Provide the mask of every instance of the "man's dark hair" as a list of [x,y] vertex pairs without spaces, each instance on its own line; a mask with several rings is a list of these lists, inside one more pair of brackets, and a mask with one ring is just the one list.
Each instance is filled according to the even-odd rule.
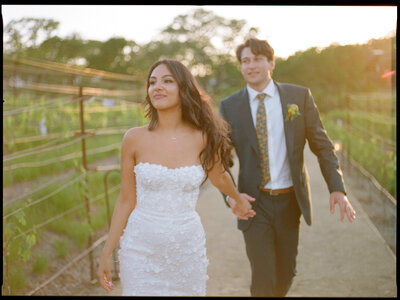
[[262,55],[267,57],[268,61],[270,61],[270,62],[274,60],[274,51],[273,49],[266,40],[260,40],[256,38],[250,38],[246,40],[244,44],[239,45],[236,50],[236,55],[239,62],[241,63],[241,55],[244,48],[249,47],[255,56],[256,55]]

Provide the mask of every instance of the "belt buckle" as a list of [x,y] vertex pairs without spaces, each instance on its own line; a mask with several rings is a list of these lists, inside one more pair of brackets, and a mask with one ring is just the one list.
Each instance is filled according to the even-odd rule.
[[271,197],[272,196],[278,195],[278,193],[274,193],[272,188],[269,193]]

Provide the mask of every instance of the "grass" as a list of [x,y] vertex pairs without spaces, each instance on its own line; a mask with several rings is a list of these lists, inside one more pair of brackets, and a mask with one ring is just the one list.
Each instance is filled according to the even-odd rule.
[[41,254],[33,260],[32,265],[32,270],[36,273],[42,274],[45,273],[48,267],[49,262],[47,256],[43,254]]
[[382,91],[374,93],[363,93],[350,95],[348,107],[344,101],[341,102],[342,109],[331,110],[327,113],[321,116],[325,127],[331,139],[336,140],[340,140],[343,144],[344,151],[354,160],[364,167],[389,193],[396,197],[396,163],[397,159],[395,150],[397,142],[396,138],[396,104],[390,91]]
[[[87,246],[89,234],[108,225],[107,220],[107,212],[103,194],[104,190],[103,180],[105,172],[98,172],[96,173],[89,173],[88,182],[89,199],[91,199],[91,226],[87,223],[85,205],[75,212],[67,215],[50,223],[46,226],[36,231],[36,237],[40,236],[43,230],[50,230],[60,235],[57,239],[53,241],[53,249],[57,257],[62,258],[72,251],[80,251]],[[77,205],[84,203],[81,193],[82,187],[81,183],[76,183],[63,192],[36,205],[28,207],[24,210],[24,221],[22,225],[16,216],[12,216],[7,219],[7,228],[16,234],[30,229],[33,225],[42,223],[60,213],[72,208]],[[8,261],[9,275],[9,284],[14,294],[25,286],[26,276],[27,272],[20,271],[30,267],[35,273],[45,273],[49,264],[40,256],[36,258],[28,257],[27,261],[23,262],[21,257],[18,253],[19,249],[24,248],[26,244],[23,236],[10,242],[8,247],[9,251]],[[117,171],[108,177],[108,185],[110,206],[111,214],[119,191],[120,174]],[[38,198],[56,189],[61,183],[51,186],[33,196],[33,201]],[[36,248],[41,246],[36,244],[31,247],[31,251],[38,252]],[[21,204],[17,204],[12,208],[16,209]],[[92,200],[98,198],[97,202]],[[11,232],[7,235],[13,236]]]
[[[3,171],[3,188],[16,183],[45,177],[49,180],[41,180],[41,184],[52,179],[59,174],[64,174],[68,171],[72,171],[71,177],[54,183],[24,198],[5,206],[3,212],[4,216],[22,208],[20,212],[7,218],[3,224],[6,229],[7,237],[13,237],[25,232],[30,232],[14,240],[8,239],[8,274],[11,293],[16,295],[26,284],[26,277],[30,269],[39,274],[46,273],[49,263],[46,256],[30,257],[31,252],[40,252],[40,245],[34,243],[45,230],[50,230],[58,234],[58,238],[52,242],[55,255],[60,258],[65,258],[69,252],[79,251],[87,245],[89,234],[107,226],[107,212],[104,200],[104,172],[88,173],[88,181],[87,186],[88,196],[91,201],[91,225],[88,224],[84,198],[85,190],[82,179],[56,193],[55,192],[71,180],[82,174],[82,157],[77,157],[43,166],[30,168],[26,167],[9,171]],[[57,107],[44,112],[27,112],[3,118],[4,136],[3,151],[7,155],[20,151],[27,150],[56,140],[50,136],[54,133],[61,137],[72,131],[79,131],[79,110],[71,104],[63,107]],[[110,109],[101,106],[95,101],[85,106],[85,127],[87,131],[91,130],[140,126],[146,122],[141,109],[135,106],[122,104]],[[87,154],[87,162],[90,164],[105,158],[119,155],[123,132],[111,134],[94,136],[86,139]],[[19,163],[29,163],[58,158],[76,152],[81,152],[81,142],[39,154],[34,154],[3,163],[5,167]],[[120,183],[119,173],[108,177],[109,198],[111,213],[115,204],[119,189],[112,189]],[[42,117],[45,117],[49,137],[41,137],[38,125]],[[30,105],[32,101],[28,98],[16,99],[13,109]],[[41,225],[61,214],[80,205],[77,210],[45,225]],[[117,144],[116,148],[98,153],[89,153],[111,144]],[[54,192],[51,197],[31,206],[28,205]],[[71,137],[63,140],[64,143],[75,139]],[[41,226],[34,231],[30,231],[35,225]],[[36,189],[39,184],[33,184],[32,189]],[[43,98],[35,102],[45,102]],[[32,136],[37,138],[29,140]],[[22,137],[27,138],[24,142]]]
[[[34,147],[45,146],[50,143],[54,143],[50,147],[76,141],[76,143],[46,152],[36,151],[30,155],[12,159],[4,162],[3,181],[3,186],[7,187],[16,183],[44,176],[61,174],[72,169],[80,170],[82,159],[82,142],[73,137],[68,137],[69,133],[80,132],[80,127],[78,103],[66,104],[60,104],[47,110],[35,110],[36,105],[45,102],[44,98],[32,102],[29,98],[23,96],[10,102],[17,103],[21,107],[28,107],[32,109],[17,114],[7,115],[3,117],[3,136],[4,140],[3,147],[3,153],[7,156],[20,151],[28,151]],[[85,131],[96,131],[100,129],[119,128],[129,128],[143,125],[148,121],[143,117],[143,108],[122,102],[113,107],[103,107],[100,101],[94,101],[85,103],[85,112],[84,116],[85,126]],[[87,160],[89,164],[107,157],[119,154],[124,131],[119,133],[96,135],[92,137],[86,138],[86,146]],[[44,117],[47,130],[47,136],[41,136],[39,124]],[[29,166],[29,164],[48,161],[55,160],[51,164]],[[17,165],[21,166],[16,169],[6,169]],[[116,145],[112,148],[106,147],[110,145]],[[105,147],[103,151],[97,152]],[[16,109],[17,105],[11,108]],[[6,110],[11,109],[6,106]]]
[[57,254],[57,257],[61,258],[65,258],[66,257],[68,253],[69,247],[68,241],[64,238],[59,238],[55,240],[53,245]]
[[356,128],[361,128],[360,132],[362,132],[362,129],[373,133],[385,139],[390,141],[392,138],[392,127],[393,123],[390,115],[383,115],[375,113],[368,113],[360,111],[354,111],[334,110],[325,115],[332,120],[342,120],[343,123],[347,124],[348,120],[350,120],[350,125]]
[[21,268],[10,268],[8,275],[8,282],[10,289],[10,294],[12,295],[16,295],[20,289],[24,287],[26,283],[26,275],[25,271]]
[[[342,142],[344,150],[354,160],[364,167],[369,173],[373,175],[380,184],[392,195],[396,198],[396,154],[391,147],[384,146],[380,140],[373,137],[367,137],[361,134],[357,134],[353,131],[346,128],[346,126],[338,125],[336,112],[322,116],[323,122],[329,136],[333,140],[338,140]],[[369,132],[373,132],[373,129],[380,130],[380,128],[372,127]]]

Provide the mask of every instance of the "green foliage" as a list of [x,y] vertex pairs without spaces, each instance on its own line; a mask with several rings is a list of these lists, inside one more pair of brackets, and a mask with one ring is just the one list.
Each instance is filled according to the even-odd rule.
[[[202,82],[203,87],[213,96],[217,96],[221,93],[225,95],[224,90],[232,85],[237,85],[241,79],[241,75],[237,68],[237,63],[233,54],[234,48],[248,36],[253,36],[258,32],[257,28],[249,27],[244,20],[226,19],[203,9],[196,9],[186,15],[179,15],[167,26],[160,33],[160,38],[156,41],[152,41],[144,45],[139,45],[135,42],[126,40],[120,37],[115,37],[103,42],[90,40],[85,42],[76,33],[66,38],[62,38],[48,34],[48,38],[39,45],[29,47],[26,42],[21,40],[23,29],[17,27],[13,29],[14,35],[9,35],[10,45],[5,54],[7,58],[19,51],[25,57],[36,60],[47,60],[65,63],[78,64],[86,67],[119,73],[134,74],[141,78],[145,79],[148,70],[155,61],[164,58],[168,58],[180,60],[189,67],[192,71]],[[46,30],[45,23],[37,21],[40,30]],[[51,82],[56,78],[46,78],[46,83]],[[218,48],[214,45],[224,45]],[[144,80],[139,85],[144,86]],[[71,78],[70,85],[75,79]],[[10,28],[15,23],[10,23]]]
[[[3,185],[7,186],[19,182],[53,174],[62,174],[69,170],[79,168],[81,164],[82,143],[74,137],[67,137],[71,133],[80,131],[79,110],[76,103],[62,106],[47,110],[34,110],[36,104],[25,97],[10,100],[13,106],[18,103],[32,109],[23,113],[6,116],[3,121],[4,129],[3,135],[6,142],[3,146],[7,155],[17,152],[48,144],[52,146],[77,141],[67,146],[44,152],[36,151],[30,155],[3,162],[5,167],[17,164],[23,164],[20,168],[9,170],[5,169]],[[127,128],[144,125],[147,121],[144,117],[142,108],[135,106],[123,104],[110,108],[100,106],[97,100],[92,103],[85,105],[85,127],[87,131],[95,131],[105,128]],[[119,154],[124,131],[109,134],[92,136],[86,139],[86,151],[88,165],[101,159]],[[39,127],[41,118],[45,118],[48,131],[48,137],[41,137]],[[51,164],[39,165],[32,167],[22,167],[27,164],[50,161],[55,161]],[[30,137],[35,136],[37,140],[28,139],[24,142],[23,137]],[[115,148],[106,148],[103,152],[101,149],[110,145],[115,145]],[[61,157],[68,158],[62,161],[56,159]],[[56,137],[51,137],[52,133]]]
[[35,258],[32,264],[32,270],[37,273],[41,273],[39,274],[45,273],[48,267],[49,262],[47,256],[44,254],[42,254]]
[[[391,194],[396,198],[396,153],[392,144],[391,137],[392,123],[387,121],[387,116],[380,114],[355,111],[335,110],[321,116],[324,125],[331,139],[341,141],[344,147],[343,151],[349,154],[353,160],[359,163],[365,169],[376,178],[377,181]],[[348,121],[349,119],[352,127],[348,127]],[[392,101],[388,98],[387,101]]]
[[[226,19],[201,8],[184,15],[179,15],[161,31],[158,39],[141,46],[134,41],[128,41],[121,37],[115,37],[103,42],[91,40],[85,41],[75,34],[63,39],[51,34],[58,25],[54,20],[32,19],[28,22],[35,22],[36,26],[23,28],[14,25],[28,24],[25,20],[14,21],[6,25],[5,35],[10,41],[5,53],[6,58],[18,52],[32,59],[41,59],[81,65],[87,67],[120,73],[134,74],[143,79],[137,86],[143,88],[147,71],[154,62],[163,58],[177,59],[187,65],[198,78],[204,88],[218,102],[233,90],[237,90],[244,85],[234,53],[235,47],[247,37],[257,35],[258,29],[249,27],[245,20]],[[302,85],[310,88],[321,112],[325,112],[340,105],[337,101],[348,93],[356,93],[390,89],[390,81],[380,76],[393,68],[392,54],[395,50],[395,43],[393,49],[393,38],[371,39],[367,44],[363,44],[339,46],[334,44],[324,49],[313,47],[305,51],[300,51],[286,59],[279,58],[278,52],[273,78],[279,81]],[[28,40],[35,40],[35,33],[39,30],[46,32],[48,38],[39,45],[22,39],[24,30],[28,32]],[[374,55],[376,49],[383,50],[383,55]]]
[[63,258],[64,258],[67,256],[69,248],[68,241],[64,238],[59,238],[54,241],[54,247],[56,251],[58,257]]
[[390,141],[392,136],[392,121],[391,117],[388,117],[381,114],[369,113],[362,112],[358,111],[353,111],[345,112],[342,110],[333,110],[327,114],[331,119],[336,120],[341,120],[346,123],[348,122],[348,118],[350,118],[350,125],[355,128],[359,129],[360,133],[366,135],[373,133],[381,137],[382,138]]
[[74,218],[74,217],[69,215],[62,218],[54,221],[49,224],[49,226],[55,233],[67,235],[70,230],[69,226],[66,226],[66,224],[69,224],[73,222]]
[[[29,233],[25,233],[29,227],[30,224],[27,221],[26,215],[24,209],[16,211],[16,213],[5,220],[3,219],[3,229],[6,236],[7,250],[8,253],[12,253],[16,260],[21,260],[25,262],[30,258],[31,254],[31,248],[35,245],[37,234],[35,229]],[[13,237],[21,234],[23,235],[16,239]]]
[[86,223],[88,222],[82,222],[75,220],[72,221],[72,222],[68,224],[69,229],[67,233],[67,235],[71,238],[72,238],[79,248],[83,248],[87,244],[89,235],[91,231],[90,226]]
[[[313,94],[320,111],[326,112],[332,109],[339,108],[341,104],[338,100],[344,99],[346,94],[355,93],[369,93],[377,91],[389,91],[391,87],[387,79],[381,78],[382,73],[391,70],[392,48],[392,38],[386,38],[377,40],[370,40],[367,44],[359,45],[350,45],[342,46],[332,45],[326,48],[321,49],[314,47],[302,52],[298,52],[286,59],[277,58],[274,73],[274,77],[277,81],[292,83],[305,86],[310,88]],[[379,49],[383,50],[383,55],[379,57],[373,54],[373,49]]]
[[8,282],[10,289],[10,293],[11,295],[15,295],[17,291],[23,287],[26,283],[26,274],[22,268],[12,268],[9,270],[8,277]]
[[[3,248],[6,252],[3,252],[3,274],[4,272],[5,262],[7,263],[8,277],[8,283],[12,294],[25,285],[26,279],[26,275],[22,269],[18,267],[25,264],[31,258],[31,248],[35,245],[37,238],[36,230],[29,233],[24,234],[18,238],[13,238],[26,231],[29,225],[27,222],[25,212],[22,210],[5,220],[3,217]],[[4,255],[8,256],[5,259]]]
[[8,53],[13,56],[20,57],[25,56],[26,52],[26,47],[29,47],[34,50],[37,46],[38,40],[38,36],[44,34],[48,40],[52,34],[59,26],[59,22],[51,19],[35,18],[22,18],[18,20],[12,20],[6,25],[4,30],[7,37],[6,46],[9,52]]

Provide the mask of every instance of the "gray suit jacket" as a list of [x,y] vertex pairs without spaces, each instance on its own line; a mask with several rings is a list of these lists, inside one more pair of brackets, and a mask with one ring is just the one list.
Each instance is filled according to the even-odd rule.
[[[284,121],[284,130],[289,164],[297,201],[306,223],[311,226],[312,220],[312,210],[309,178],[304,161],[304,148],[307,139],[311,151],[317,156],[322,174],[327,184],[329,192],[338,191],[345,191],[342,173],[332,144],[321,122],[318,110],[309,89],[297,85],[274,82],[279,92],[284,120],[288,111],[287,104],[297,104],[301,115],[291,121]],[[258,150],[256,133],[251,114],[247,89],[244,88],[222,100],[220,104],[220,113],[230,125],[232,142],[238,157],[240,165],[239,169],[238,188],[240,192],[248,194],[257,199],[252,206],[256,208],[260,192],[260,162],[258,156]],[[247,220],[238,220],[239,229],[246,230],[254,218]]]

